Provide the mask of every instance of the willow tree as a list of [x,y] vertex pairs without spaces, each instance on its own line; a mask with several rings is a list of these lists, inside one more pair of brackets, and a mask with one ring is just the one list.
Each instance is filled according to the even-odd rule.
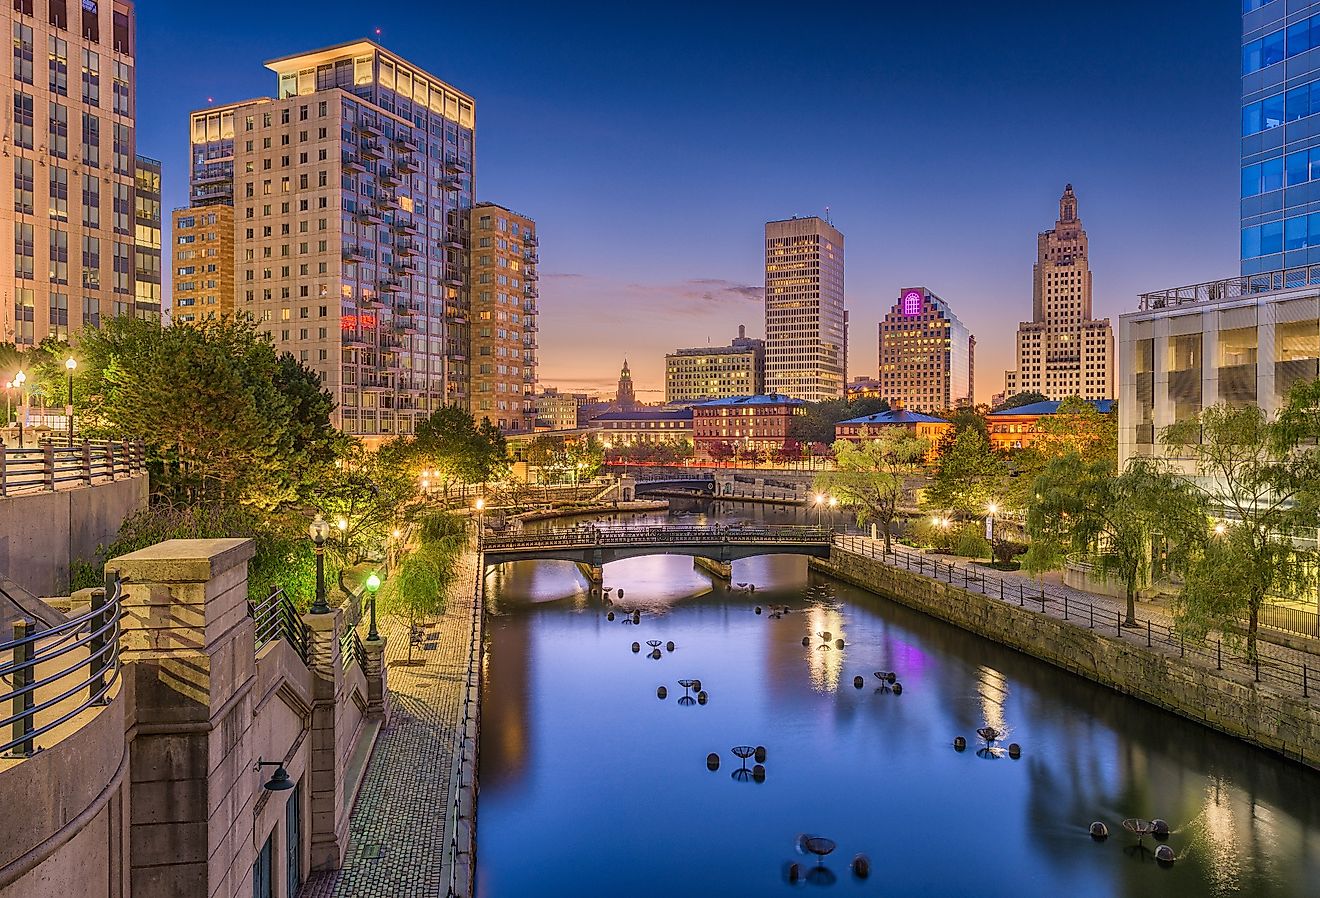
[[1182,536],[1194,548],[1175,608],[1181,627],[1196,636],[1214,628],[1230,633],[1245,616],[1247,656],[1255,659],[1260,611],[1272,597],[1290,598],[1308,593],[1314,588],[1313,559],[1294,542],[1298,534],[1313,534],[1320,525],[1320,410],[1320,381],[1296,385],[1279,415],[1269,415],[1258,408],[1216,405],[1163,431],[1162,442],[1193,463],[1196,475],[1188,484],[1218,524],[1188,529]]
[[[1122,473],[1115,474],[1107,457],[1085,460],[1078,454],[1065,454],[1048,461],[1034,482],[1034,493],[1028,506],[1027,530],[1031,545],[1022,562],[1026,569],[1037,573],[1062,567],[1070,556],[1089,564],[1096,575],[1122,582],[1126,599],[1126,626],[1135,626],[1135,598],[1138,591],[1152,583],[1156,544],[1172,531],[1185,532],[1192,521],[1204,524],[1205,518],[1184,482],[1161,461],[1142,457],[1132,459]],[[1165,557],[1166,567],[1181,567],[1181,553]],[[1187,545],[1179,542],[1177,552]]]
[[887,428],[878,438],[858,443],[842,440],[835,442],[836,470],[820,474],[815,481],[815,488],[838,499],[841,506],[854,510],[859,526],[872,521],[883,527],[885,552],[892,552],[891,530],[905,499],[911,499],[910,479],[919,469],[929,448],[929,442],[904,428]]

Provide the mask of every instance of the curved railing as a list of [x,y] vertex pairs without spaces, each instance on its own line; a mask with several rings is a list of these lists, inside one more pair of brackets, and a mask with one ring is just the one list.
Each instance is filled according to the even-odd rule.
[[305,627],[297,610],[282,588],[272,588],[267,597],[259,603],[252,603],[251,610],[255,625],[257,650],[270,642],[280,639],[285,639],[305,663],[308,657],[307,638]]
[[762,526],[658,527],[587,527],[548,530],[536,533],[510,536],[487,536],[480,546],[486,552],[521,549],[554,549],[606,545],[614,546],[663,545],[680,543],[743,544],[788,543],[809,545],[830,544],[835,532],[829,527],[795,526]]
[[85,710],[106,701],[118,678],[120,619],[122,611],[122,589],[119,579],[108,579],[103,592],[94,593],[90,609],[54,627],[37,631],[34,621],[23,619],[14,624],[14,639],[0,644],[0,657],[9,656],[9,662],[0,664],[0,753],[16,757],[29,757],[37,748],[35,740],[54,731]]

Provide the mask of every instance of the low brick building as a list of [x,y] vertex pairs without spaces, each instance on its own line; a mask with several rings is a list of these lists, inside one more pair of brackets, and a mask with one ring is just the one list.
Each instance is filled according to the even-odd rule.
[[720,458],[728,454],[728,450],[781,451],[791,442],[790,427],[794,418],[806,414],[806,401],[777,394],[725,398],[692,406],[695,451],[698,458]]
[[886,429],[901,428],[911,431],[917,436],[928,440],[932,446],[927,456],[933,461],[938,441],[954,425],[945,419],[900,408],[839,422],[835,427],[836,440],[846,440],[856,443],[878,438]]
[[[1038,424],[1042,418],[1056,414],[1061,403],[1057,401],[1043,401],[1023,406],[992,412],[986,417],[991,445],[998,450],[1020,449],[1029,447],[1039,436]],[[1113,408],[1113,400],[1086,400],[1102,415],[1109,414]]]

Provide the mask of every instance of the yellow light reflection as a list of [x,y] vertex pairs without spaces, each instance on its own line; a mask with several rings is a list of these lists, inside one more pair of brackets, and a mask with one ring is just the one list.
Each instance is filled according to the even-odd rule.
[[978,689],[983,719],[986,725],[993,727],[1001,733],[1007,733],[1008,729],[1004,712],[1009,690],[1006,679],[1003,674],[989,667],[980,666],[977,673]]
[[[838,688],[843,666],[844,652],[835,647],[834,640],[843,637],[843,615],[836,609],[823,606],[814,606],[806,615],[809,644],[804,650],[808,653],[808,661],[811,684],[819,692],[832,692]],[[822,639],[820,633],[828,632],[830,636],[828,641]]]

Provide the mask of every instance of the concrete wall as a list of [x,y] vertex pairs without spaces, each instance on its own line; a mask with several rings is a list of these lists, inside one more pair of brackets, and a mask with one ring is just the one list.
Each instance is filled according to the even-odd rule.
[[135,511],[146,506],[148,498],[148,477],[143,474],[125,479],[56,492],[43,492],[0,498],[0,571],[32,594],[39,596],[54,596],[67,594],[70,563],[76,560],[94,561],[99,547],[112,541],[124,520]]
[[1146,648],[1134,639],[1125,640],[1034,612],[871,559],[836,550],[829,561],[811,560],[812,567],[1109,687],[1320,769],[1320,706],[1251,681],[1239,681],[1230,674],[1209,669]]
[[[114,559],[106,567],[124,576],[120,680],[109,704],[88,709],[42,741],[42,751],[24,760],[0,760],[0,898],[47,898],[51,896],[233,898],[252,894],[252,867],[265,841],[271,840],[273,895],[288,898],[288,802],[299,801],[300,837],[294,859],[303,882],[313,869],[338,866],[346,849],[355,780],[344,775],[352,757],[366,757],[384,711],[384,641],[366,643],[367,670],[352,660],[345,670],[338,651],[342,612],[303,618],[317,644],[307,664],[288,642],[279,639],[257,649],[247,599],[247,562],[253,551],[251,540],[172,540]],[[259,760],[281,762],[299,790],[271,791],[262,788],[274,771],[256,766]]]

